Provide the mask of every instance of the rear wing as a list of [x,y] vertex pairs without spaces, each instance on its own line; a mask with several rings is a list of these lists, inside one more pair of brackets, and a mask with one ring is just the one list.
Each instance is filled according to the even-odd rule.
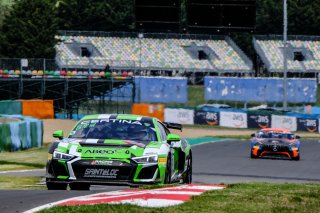
[[172,129],[176,129],[182,131],[182,125],[177,123],[174,123],[164,122],[164,125],[168,128]]

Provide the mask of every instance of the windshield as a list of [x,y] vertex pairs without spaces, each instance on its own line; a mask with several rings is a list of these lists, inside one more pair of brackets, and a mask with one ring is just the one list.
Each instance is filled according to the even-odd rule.
[[104,139],[127,140],[132,140],[144,142],[145,141],[156,141],[157,139],[156,135],[155,128],[152,122],[145,121],[141,121],[118,119],[95,119],[91,120],[86,120],[79,122],[75,128],[70,133],[69,138],[94,139]]
[[257,134],[257,138],[271,138],[276,139],[274,138],[282,139],[286,139],[291,140],[295,139],[294,135],[291,133],[274,132],[264,132],[262,131]]

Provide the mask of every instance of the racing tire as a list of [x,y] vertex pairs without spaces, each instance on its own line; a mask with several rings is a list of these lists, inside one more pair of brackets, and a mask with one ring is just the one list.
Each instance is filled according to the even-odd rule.
[[192,159],[193,158],[189,157],[187,163],[187,168],[185,176],[183,178],[183,183],[187,184],[191,184],[192,182]]
[[71,190],[81,190],[85,191],[90,190],[90,184],[84,183],[70,183],[69,186]]
[[171,182],[171,154],[169,153],[167,157],[167,163],[166,167],[165,178],[164,183],[166,184],[170,184]]
[[300,159],[300,155],[296,156],[298,157],[292,157],[292,160],[299,161]]
[[65,183],[60,183],[50,182],[46,182],[47,188],[49,190],[66,190],[67,188],[67,184]]
[[254,159],[258,157],[254,155],[253,155],[252,151],[251,153],[250,151],[250,157]]

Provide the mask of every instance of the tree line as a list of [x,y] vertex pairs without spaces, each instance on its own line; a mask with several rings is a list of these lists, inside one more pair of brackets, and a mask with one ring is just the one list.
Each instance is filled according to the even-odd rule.
[[[58,30],[93,31],[135,31],[133,0],[30,0],[8,0],[0,2],[0,57],[5,58],[54,58],[55,54],[54,46],[58,41],[54,38]],[[288,0],[288,35],[319,35],[320,31],[320,0]],[[282,1],[276,0],[256,0],[256,28],[254,34],[282,34],[283,26],[283,8]],[[231,35],[245,52],[250,53],[250,49],[252,34],[246,33],[231,33]],[[187,0],[181,0],[181,4],[184,6]],[[187,17],[183,13],[181,17]]]

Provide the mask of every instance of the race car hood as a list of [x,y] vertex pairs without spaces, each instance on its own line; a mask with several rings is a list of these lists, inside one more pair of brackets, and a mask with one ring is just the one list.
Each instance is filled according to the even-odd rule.
[[87,139],[78,139],[67,138],[55,142],[59,142],[57,147],[57,151],[64,153],[69,154],[83,158],[109,158],[126,159],[134,157],[138,157],[143,156],[145,150],[147,150],[150,148],[159,148],[160,146],[155,142],[149,142],[148,144],[144,144],[140,142],[128,140],[109,140]]

